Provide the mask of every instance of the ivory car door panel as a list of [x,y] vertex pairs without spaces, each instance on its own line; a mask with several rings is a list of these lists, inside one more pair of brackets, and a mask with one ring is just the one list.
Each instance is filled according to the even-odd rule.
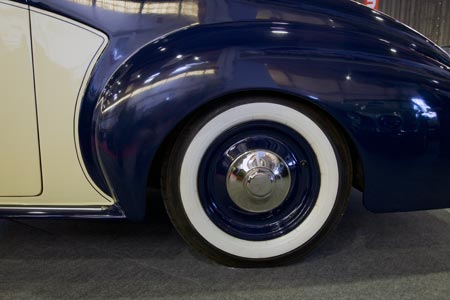
[[[0,89],[2,93],[0,97],[0,182],[0,197],[10,196],[20,201],[20,197],[40,195],[42,187],[36,108],[34,89],[30,33],[29,14],[27,6],[11,1],[0,1]],[[4,201],[0,198],[0,204]]]
[[[84,170],[83,162],[79,154],[77,143],[77,131],[78,109],[90,74],[97,60],[107,43],[107,37],[101,33],[69,19],[36,9],[31,9],[30,13],[31,27],[31,35],[34,63],[35,87],[37,110],[37,115],[39,119],[39,134],[43,180],[43,190],[39,196],[22,198],[4,197],[0,199],[0,203],[4,205],[63,206],[111,205],[112,199],[99,190]],[[25,119],[29,123],[31,119],[28,115]],[[27,142],[33,139],[26,137]],[[38,167],[39,159],[35,158]],[[16,178],[10,181],[20,181]],[[15,112],[14,117],[19,114]]]

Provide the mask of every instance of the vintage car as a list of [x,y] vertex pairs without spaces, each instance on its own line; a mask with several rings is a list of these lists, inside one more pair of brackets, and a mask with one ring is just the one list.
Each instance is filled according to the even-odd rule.
[[305,255],[331,230],[344,213],[352,185],[364,192],[364,206],[372,212],[392,212],[446,208],[450,206],[450,58],[446,52],[414,30],[384,14],[348,0],[38,0],[0,0],[0,140],[0,216],[7,218],[31,217],[128,219],[134,221],[144,220],[149,203],[159,197],[149,197],[149,190],[161,191],[167,211],[176,229],[191,246],[215,261],[226,265],[247,267],[285,264]]

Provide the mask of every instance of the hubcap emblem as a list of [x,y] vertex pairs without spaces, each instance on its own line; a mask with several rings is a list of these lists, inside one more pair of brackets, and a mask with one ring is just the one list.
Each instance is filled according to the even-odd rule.
[[254,197],[266,198],[272,193],[274,182],[276,179],[274,174],[270,170],[263,168],[254,168],[246,175],[245,186],[250,195]]

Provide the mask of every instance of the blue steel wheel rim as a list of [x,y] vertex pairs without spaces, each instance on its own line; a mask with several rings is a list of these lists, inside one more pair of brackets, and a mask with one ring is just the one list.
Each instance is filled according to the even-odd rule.
[[[316,156],[309,143],[298,133],[289,127],[281,124],[269,121],[253,121],[235,126],[218,136],[206,151],[200,164],[197,181],[200,201],[204,210],[212,222],[223,231],[237,238],[252,241],[262,241],[274,239],[283,236],[301,225],[313,208],[319,193],[320,185],[320,171]],[[241,155],[251,150],[266,150],[276,154],[286,162],[291,176],[291,185],[284,201],[277,207],[267,212],[257,213],[244,210],[235,204],[228,193],[226,183],[227,173],[234,160]]]

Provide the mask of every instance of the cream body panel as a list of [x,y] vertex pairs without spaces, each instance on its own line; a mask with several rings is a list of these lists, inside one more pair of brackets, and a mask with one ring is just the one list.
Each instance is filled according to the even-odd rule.
[[0,1],[0,89],[1,93],[0,102],[0,196],[32,196],[41,194],[42,188],[36,108],[34,90],[32,60],[29,21],[29,12],[25,6],[6,1]]
[[107,37],[103,34],[77,22],[46,12],[31,8],[32,41],[34,61],[37,109],[38,113],[43,182],[43,192],[39,197],[16,198],[0,198],[0,203],[11,205],[54,206],[85,206],[112,205],[114,201],[97,187],[86,172],[78,146],[78,110],[90,75],[95,64],[108,42]]

